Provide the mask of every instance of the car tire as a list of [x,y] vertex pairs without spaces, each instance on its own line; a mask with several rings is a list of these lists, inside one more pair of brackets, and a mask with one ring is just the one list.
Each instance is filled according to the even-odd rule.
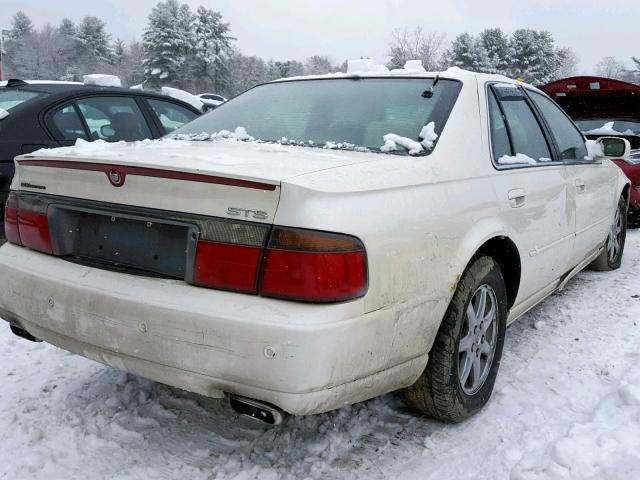
[[[491,257],[482,256],[474,258],[461,278],[435,339],[426,369],[415,383],[399,393],[409,407],[420,413],[441,421],[453,423],[462,421],[480,410],[490,398],[501,361],[508,312],[506,287],[499,265]],[[472,320],[469,309],[475,314],[480,312],[480,303],[483,290],[486,300],[483,318],[487,321],[491,308],[495,308],[495,317],[485,325],[479,325],[481,320]],[[487,353],[485,343],[489,344],[491,339],[491,353]],[[475,366],[474,354],[478,359],[479,368]],[[479,337],[476,329],[487,336]],[[481,358],[485,358],[484,367]]]
[[604,249],[601,253],[587,268],[597,271],[609,271],[618,269],[621,265],[626,240],[627,222],[627,203],[624,197],[620,197],[618,204],[610,230],[604,245]]

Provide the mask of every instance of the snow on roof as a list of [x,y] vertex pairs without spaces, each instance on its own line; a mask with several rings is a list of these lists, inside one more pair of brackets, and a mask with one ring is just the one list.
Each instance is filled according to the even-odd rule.
[[103,86],[108,87],[121,87],[122,83],[119,77],[114,75],[100,74],[91,74],[83,76],[84,84],[87,85]]
[[0,120],[1,120],[9,116],[9,112],[7,110],[0,108]]
[[188,103],[198,110],[202,111],[204,104],[200,98],[186,91],[170,87],[164,87],[164,85],[161,89],[161,93],[163,94],[182,101]]

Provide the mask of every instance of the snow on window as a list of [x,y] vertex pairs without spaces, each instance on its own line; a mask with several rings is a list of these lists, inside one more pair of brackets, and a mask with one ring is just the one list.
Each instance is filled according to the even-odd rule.
[[121,87],[122,85],[121,81],[119,77],[114,75],[98,74],[83,75],[83,83],[86,85],[92,85],[110,87]]
[[423,145],[421,143],[406,137],[403,137],[393,133],[389,133],[383,136],[384,144],[380,149],[381,151],[386,153],[398,150],[398,146],[401,146],[408,150],[409,155],[417,155],[424,151]]
[[398,146],[404,147],[410,155],[417,155],[425,151],[433,148],[434,143],[438,136],[435,132],[435,122],[430,122],[423,127],[419,135],[421,141],[419,142],[409,138],[398,135],[394,133],[389,133],[383,136],[384,144],[380,149],[380,151],[387,153],[399,150]]
[[235,133],[235,138],[242,141],[254,141],[255,139],[247,133],[245,127],[239,126],[235,129],[234,135]]
[[425,149],[429,150],[433,147],[434,143],[438,136],[435,132],[435,123],[432,121],[423,127],[419,135],[422,140],[421,143]]
[[[539,162],[525,154],[518,153],[514,156],[504,155],[498,159],[498,164],[503,165],[513,165],[522,164],[535,165]],[[551,159],[545,159],[544,161],[546,161]]]
[[143,90],[143,85],[141,84],[136,84],[138,85],[134,85],[130,87],[130,89],[137,90]]
[[161,93],[168,96],[182,101],[191,105],[198,110],[202,111],[204,105],[200,98],[186,91],[170,87],[163,86],[161,89]]
[[0,120],[1,120],[9,116],[9,112],[7,110],[0,108]]

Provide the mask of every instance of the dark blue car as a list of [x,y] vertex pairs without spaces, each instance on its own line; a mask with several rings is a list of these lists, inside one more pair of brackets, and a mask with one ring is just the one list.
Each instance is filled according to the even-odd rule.
[[[111,142],[160,138],[203,113],[191,105],[180,100],[146,91],[112,87],[106,87],[69,82],[58,82],[10,80],[0,84],[0,214],[4,219],[4,206],[14,172],[14,156],[30,153],[39,149],[73,145],[78,138],[91,141],[100,139]],[[4,223],[0,221],[0,235],[4,230]]]

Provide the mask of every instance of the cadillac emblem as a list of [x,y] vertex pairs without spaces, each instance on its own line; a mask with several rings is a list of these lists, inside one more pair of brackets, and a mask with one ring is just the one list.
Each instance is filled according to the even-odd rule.
[[121,187],[125,182],[125,174],[117,170],[109,170],[107,174],[108,177],[111,184],[115,187]]

